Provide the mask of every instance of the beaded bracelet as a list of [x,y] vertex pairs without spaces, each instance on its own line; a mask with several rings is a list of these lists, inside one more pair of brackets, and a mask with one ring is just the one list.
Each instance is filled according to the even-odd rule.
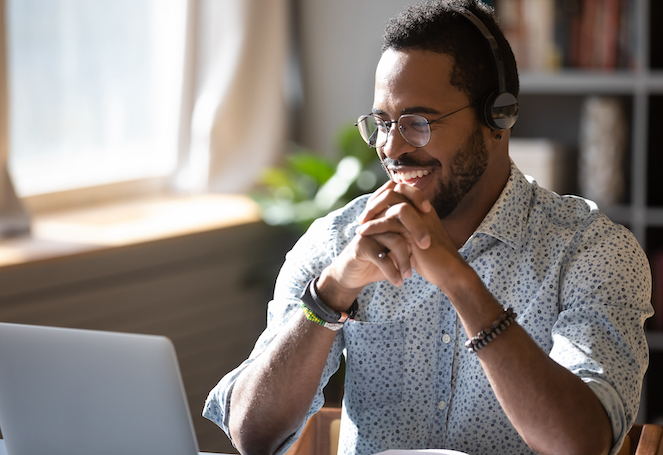
[[475,353],[486,345],[495,338],[515,321],[517,315],[510,306],[508,309],[504,310],[503,314],[496,320],[492,324],[490,330],[482,330],[474,337],[466,342],[465,345],[470,353]]
[[302,302],[301,307],[305,314],[306,319],[310,321],[318,324],[324,327],[333,331],[337,331],[343,328],[344,323],[330,323],[323,320],[316,314],[312,311]]

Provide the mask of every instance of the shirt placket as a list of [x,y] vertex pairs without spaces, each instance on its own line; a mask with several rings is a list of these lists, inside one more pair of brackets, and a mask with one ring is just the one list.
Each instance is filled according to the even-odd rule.
[[[440,292],[440,329],[438,333],[438,370],[436,386],[437,396],[437,408],[434,419],[435,423],[433,447],[446,447],[447,442],[450,412],[455,391],[460,351],[461,334],[462,328],[455,309],[447,297]],[[480,237],[475,232],[458,252],[468,264],[479,254]]]
[[433,424],[430,432],[431,438],[430,447],[444,447],[446,438],[446,428],[454,387],[453,374],[455,353],[457,349],[458,337],[457,317],[456,312],[446,296],[440,292],[439,319],[439,328],[436,342],[438,351],[435,379],[435,387],[436,401],[432,419]]

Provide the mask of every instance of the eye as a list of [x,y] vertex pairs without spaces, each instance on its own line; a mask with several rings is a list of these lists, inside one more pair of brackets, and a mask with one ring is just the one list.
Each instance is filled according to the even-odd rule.
[[407,128],[411,128],[413,130],[417,132],[424,132],[428,130],[428,123],[427,119],[421,116],[417,115],[412,115],[407,118],[408,121],[403,125],[403,129]]
[[374,115],[373,117],[375,125],[378,129],[384,132],[388,132],[388,127],[386,122],[380,117]]

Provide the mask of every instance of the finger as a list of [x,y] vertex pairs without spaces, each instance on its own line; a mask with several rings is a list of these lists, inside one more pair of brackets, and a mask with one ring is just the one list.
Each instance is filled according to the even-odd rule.
[[390,181],[374,192],[368,200],[365,208],[359,218],[360,222],[364,222],[370,219],[380,216],[389,206],[399,202],[405,202],[408,200],[403,196],[392,191],[396,185],[395,183]]
[[386,191],[393,189],[396,185],[396,183],[390,180],[374,191],[371,195],[368,200],[368,204],[369,204],[377,197]]
[[408,204],[399,204],[392,207],[387,210],[383,219],[390,220],[396,218],[400,223],[419,248],[426,249],[431,245],[431,236],[428,227],[425,222],[420,211]]
[[372,204],[367,205],[359,221],[362,223],[385,216],[386,211],[393,206],[401,204],[409,204],[409,201],[404,197],[396,193],[385,193],[377,197],[376,197]]
[[397,184],[394,188],[394,192],[401,194],[416,208],[421,211],[427,213],[432,210],[432,206],[430,202],[423,192],[417,188],[406,184]]
[[410,261],[412,254],[412,250],[406,239],[401,235],[390,233],[370,237],[383,248],[374,256],[373,262],[382,270],[385,267],[393,266],[398,275],[398,279],[403,280],[412,276],[412,265]]
[[367,205],[360,217],[360,222],[365,222],[383,215],[386,210],[390,207],[402,203],[412,205],[418,210],[427,213],[432,210],[432,206],[424,194],[419,190],[406,184],[395,184],[392,182],[388,182],[369,198]]
[[427,249],[431,244],[431,237],[427,226],[419,213],[413,207],[408,204],[399,204],[389,208],[383,217],[368,221],[357,228],[356,233],[363,236],[374,236],[391,232],[400,234],[411,240],[421,249]]
[[374,243],[374,247],[370,249],[367,259],[375,265],[380,271],[384,278],[396,286],[401,286],[403,282],[403,277],[397,265],[390,256],[391,250],[371,238],[368,238]]
[[371,259],[375,264],[393,284],[400,286],[403,280],[410,277],[412,273],[411,256],[411,249],[407,241],[400,235],[392,233],[388,233],[370,237],[375,244],[379,249],[376,254],[373,248],[374,255]]

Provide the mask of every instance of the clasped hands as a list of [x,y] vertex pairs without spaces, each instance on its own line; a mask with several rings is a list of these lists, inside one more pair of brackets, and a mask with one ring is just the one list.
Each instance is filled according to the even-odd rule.
[[369,199],[366,207],[360,217],[361,225],[357,230],[357,234],[349,244],[323,274],[348,294],[358,294],[361,289],[368,284],[386,279],[396,286],[401,286],[404,280],[412,275],[412,268],[429,281],[444,290],[444,285],[449,276],[445,271],[454,264],[466,265],[458,253],[436,212],[423,192],[412,186],[389,181],[376,191]]

